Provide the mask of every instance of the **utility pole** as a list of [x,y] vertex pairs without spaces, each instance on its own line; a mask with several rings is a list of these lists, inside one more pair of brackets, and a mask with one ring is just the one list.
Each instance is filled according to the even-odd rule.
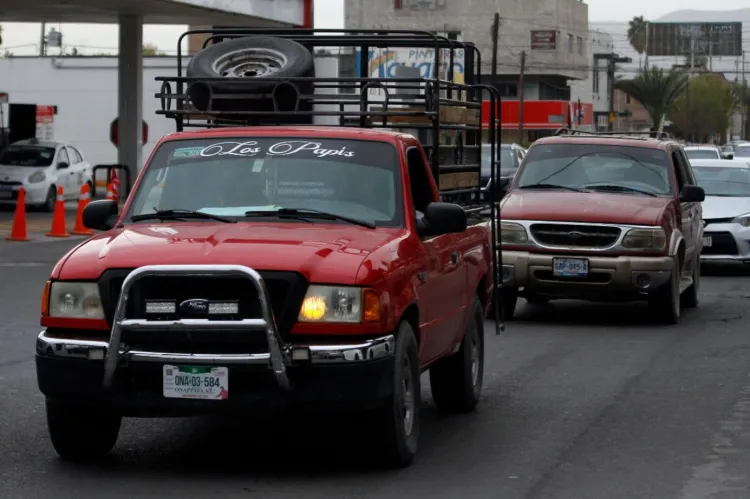
[[614,126],[614,89],[615,70],[614,55],[607,60],[607,73],[609,110],[608,117],[608,131],[612,133]]
[[45,35],[46,27],[46,23],[42,22],[41,25],[41,29],[39,47],[39,56],[43,57],[44,55],[45,57],[46,47]]
[[495,80],[497,73],[497,62],[498,50],[499,30],[500,18],[499,13],[495,13],[491,29],[492,48],[491,61],[492,66],[491,69],[491,74],[493,78],[492,84],[495,85]]
[[748,87],[746,75],[746,51],[743,50],[742,55],[742,70],[743,92],[745,108],[745,115],[742,121],[742,135],[743,139],[747,140],[750,135],[748,128],[750,124],[750,95],[748,95]]
[[526,52],[522,51],[520,54],[520,69],[518,87],[519,104],[518,125],[518,137],[519,143],[523,144],[523,132],[524,110],[524,83],[526,60]]

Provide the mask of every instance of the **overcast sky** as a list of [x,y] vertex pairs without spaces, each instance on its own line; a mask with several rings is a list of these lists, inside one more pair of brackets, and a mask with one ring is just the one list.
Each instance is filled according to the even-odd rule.
[[[637,15],[642,15],[649,19],[653,19],[674,11],[683,9],[710,10],[729,10],[750,7],[748,0],[663,0],[630,0],[626,1],[610,0],[585,0],[589,5],[589,21],[626,21]],[[60,26],[52,25],[64,33],[64,45],[68,48],[77,47],[81,53],[116,51],[117,43],[117,27],[105,25],[83,25],[69,24]],[[4,49],[9,50],[18,55],[34,55],[38,50],[39,24],[4,23]],[[343,28],[343,0],[315,0],[315,18],[316,28]],[[144,30],[144,42],[155,44],[162,50],[172,54],[176,51],[176,38],[186,28],[181,26],[147,26]],[[390,0],[369,0],[385,2]]]

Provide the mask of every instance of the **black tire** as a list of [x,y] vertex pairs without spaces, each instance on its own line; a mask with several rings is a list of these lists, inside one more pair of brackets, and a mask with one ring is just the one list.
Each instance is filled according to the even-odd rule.
[[82,462],[100,459],[110,453],[117,440],[121,424],[121,417],[110,412],[92,407],[82,406],[63,402],[47,400],[46,405],[46,410],[48,429],[53,446],[62,460]]
[[[505,315],[504,319],[507,321],[513,320],[517,304],[518,296],[518,292],[517,288],[507,287],[502,289],[501,301],[501,305]],[[494,297],[490,304],[488,315],[488,318],[494,320]]]
[[527,302],[531,305],[541,305],[548,304],[551,299],[547,296],[534,294],[530,294],[525,297]]
[[469,315],[465,334],[459,351],[454,355],[440,360],[430,368],[430,380],[432,396],[438,409],[444,413],[465,413],[473,411],[478,404],[481,394],[483,379],[484,355],[484,320],[481,302],[477,296],[474,301]]
[[41,205],[41,209],[45,212],[49,213],[53,213],[56,205],[57,195],[57,190],[55,186],[51,186],[48,190],[47,195],[45,199],[45,202]]
[[[421,424],[420,415],[421,410],[420,369],[417,344],[415,334],[410,324],[404,320],[398,328],[394,355],[393,394],[387,405],[375,412],[373,422],[376,429],[378,451],[378,460],[381,465],[391,468],[402,468],[411,464],[417,452]],[[410,422],[407,422],[406,409],[410,410]]]
[[[278,111],[294,111],[300,95],[312,95],[313,87],[311,82],[282,83],[279,79],[315,76],[314,59],[312,53],[303,45],[288,39],[265,36],[249,36],[225,40],[209,46],[193,56],[186,69],[187,77],[214,79],[224,77],[225,81],[191,83],[187,92],[195,109],[206,111],[253,111],[253,115],[241,115],[227,116],[227,119],[247,120],[260,122],[272,119],[272,115],[275,111],[273,95],[275,91]],[[270,77],[276,79],[269,81],[261,71],[232,72],[222,71],[222,61],[226,61],[225,68],[231,64],[230,55],[248,54],[254,51],[263,51],[267,54],[279,54],[271,70],[258,67]],[[299,110],[309,110],[313,108],[308,100],[299,101]],[[308,116],[300,117],[283,117],[284,122],[298,122],[303,118],[310,120]],[[247,96],[239,99],[222,99],[221,96],[227,94]],[[276,117],[273,121],[278,122],[283,118]],[[265,54],[261,52],[257,55],[259,59]],[[272,61],[272,56],[268,55],[268,61]],[[220,98],[212,99],[212,95]]]
[[649,304],[655,316],[659,322],[669,325],[674,325],[679,323],[681,316],[681,298],[679,288],[681,276],[679,263],[677,258],[673,258],[673,268],[669,282],[656,291]]
[[700,279],[700,256],[697,255],[692,275],[693,284],[685,290],[681,299],[681,305],[687,309],[696,308],[699,303]]

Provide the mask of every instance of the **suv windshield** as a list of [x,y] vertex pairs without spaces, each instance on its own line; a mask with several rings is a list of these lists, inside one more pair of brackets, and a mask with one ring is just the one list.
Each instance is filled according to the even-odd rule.
[[624,193],[640,191],[644,193],[666,195],[671,192],[670,177],[670,163],[666,151],[652,148],[585,143],[567,144],[538,144],[531,147],[524,158],[523,166],[517,176],[517,188],[526,188],[539,184],[554,185],[569,189],[592,190],[619,189]]
[[750,197],[750,168],[736,167],[693,167],[694,175],[699,186],[703,188],[707,196],[746,197]]
[[685,152],[689,159],[718,159],[721,157],[718,150],[712,149],[687,149],[686,147]]
[[[153,213],[157,210],[191,210],[226,217],[248,217],[247,212],[266,212],[266,216],[273,217],[273,212],[280,209],[308,209],[385,226],[400,226],[403,219],[398,157],[394,146],[382,142],[313,138],[243,137],[213,139],[185,140],[166,142],[156,151],[136,192],[129,217]],[[342,223],[329,217],[326,223]]]
[[[518,167],[516,152],[510,145],[506,144],[498,145],[496,152],[497,158],[500,162],[501,171],[515,171]],[[482,176],[489,176],[491,173],[490,166],[491,156],[491,149],[489,144],[482,144]]]
[[55,148],[30,145],[11,145],[4,150],[0,155],[0,165],[13,166],[42,167],[50,166],[54,160]]

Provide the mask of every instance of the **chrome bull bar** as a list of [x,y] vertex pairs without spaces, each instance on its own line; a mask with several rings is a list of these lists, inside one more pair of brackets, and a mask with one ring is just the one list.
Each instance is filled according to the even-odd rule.
[[[258,272],[249,267],[240,265],[150,265],[141,267],[131,272],[124,280],[118,300],[104,362],[104,389],[111,388],[117,368],[122,358],[144,361],[206,362],[214,363],[221,362],[251,364],[269,364],[279,385],[286,389],[291,389],[284,358],[283,341],[279,334],[271,307],[269,295],[263,279]],[[125,314],[131,289],[138,280],[147,277],[176,275],[185,277],[226,276],[232,275],[244,277],[253,283],[259,299],[262,319],[245,319],[232,321],[201,319],[184,319],[164,321],[148,321],[144,319],[126,319]],[[166,329],[177,330],[241,330],[265,332],[268,353],[223,355],[205,354],[201,355],[189,354],[150,352],[121,352],[123,331],[158,331]]]

